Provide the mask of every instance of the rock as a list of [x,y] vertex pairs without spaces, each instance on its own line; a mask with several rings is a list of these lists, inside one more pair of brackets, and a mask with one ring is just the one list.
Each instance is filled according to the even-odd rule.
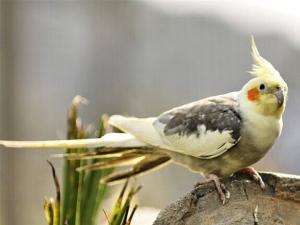
[[300,176],[274,173],[260,173],[266,185],[266,189],[262,190],[259,185],[246,174],[240,174],[227,178],[221,180],[225,185],[227,189],[231,194],[229,201],[224,205],[221,204],[217,193],[213,184],[203,185],[194,189],[176,202],[172,203],[160,212],[153,225],[282,225],[300,225]]

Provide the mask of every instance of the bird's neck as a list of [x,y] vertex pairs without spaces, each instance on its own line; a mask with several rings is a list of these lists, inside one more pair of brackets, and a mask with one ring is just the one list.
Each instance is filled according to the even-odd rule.
[[282,126],[282,116],[278,117],[274,115],[264,115],[256,111],[252,105],[252,104],[247,101],[244,96],[240,93],[238,98],[238,102],[240,110],[241,117],[243,121],[244,127],[248,127],[245,131],[253,140],[256,144],[263,148],[267,148],[273,144],[281,132]]

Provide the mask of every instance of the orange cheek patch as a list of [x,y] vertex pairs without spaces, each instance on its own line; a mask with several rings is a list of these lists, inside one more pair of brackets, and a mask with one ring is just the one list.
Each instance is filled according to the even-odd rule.
[[259,94],[260,94],[258,89],[257,88],[253,88],[251,89],[247,92],[248,96],[248,98],[250,101],[254,101],[258,99],[259,98]]

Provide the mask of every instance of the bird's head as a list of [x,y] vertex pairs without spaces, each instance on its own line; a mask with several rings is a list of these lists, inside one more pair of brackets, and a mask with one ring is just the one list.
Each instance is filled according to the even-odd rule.
[[247,106],[255,110],[256,112],[265,116],[274,116],[280,119],[284,111],[287,99],[288,87],[286,83],[280,75],[278,71],[272,66],[272,64],[262,57],[259,53],[256,47],[253,36],[252,39],[252,55],[253,63],[252,70],[249,72],[256,77],[245,84],[241,91],[242,97]]

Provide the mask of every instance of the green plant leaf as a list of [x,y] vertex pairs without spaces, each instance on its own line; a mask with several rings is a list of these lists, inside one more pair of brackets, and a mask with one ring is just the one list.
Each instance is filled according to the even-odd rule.
[[[77,201],[78,193],[78,189],[80,182],[80,173],[76,172],[76,168],[80,166],[81,162],[74,160],[64,160],[63,185],[63,200],[62,215],[60,223],[62,225],[66,224],[71,225],[75,225],[76,219],[77,205],[81,203]],[[82,126],[78,119],[78,107],[84,100],[81,96],[76,96],[73,100],[69,108],[68,113],[68,130],[67,139],[76,139],[80,138],[80,131],[82,131]],[[66,153],[80,153],[85,151],[85,149],[66,149]]]
[[[140,186],[136,188],[131,188],[126,198],[125,197],[125,192],[127,188],[128,184],[128,180],[127,180],[123,187],[121,192],[117,200],[109,222],[110,225],[121,225],[130,223],[132,219],[133,214],[131,215],[129,219],[128,221],[127,219],[129,210],[132,198],[141,188],[141,186]],[[136,210],[135,208],[133,212],[134,213],[135,209]]]
[[[82,218],[81,222],[84,224],[95,225],[96,221],[100,207],[107,189],[107,185],[99,183],[99,181],[103,177],[109,174],[114,170],[111,169],[102,169],[104,170],[92,171],[87,171],[84,182],[84,200],[82,210]],[[97,137],[99,138],[103,136],[106,132],[107,128],[106,127],[107,116],[103,115],[100,120],[97,132]],[[89,161],[89,164],[92,164],[103,161],[105,159],[94,159]],[[98,148],[97,151],[101,151],[101,148]]]

